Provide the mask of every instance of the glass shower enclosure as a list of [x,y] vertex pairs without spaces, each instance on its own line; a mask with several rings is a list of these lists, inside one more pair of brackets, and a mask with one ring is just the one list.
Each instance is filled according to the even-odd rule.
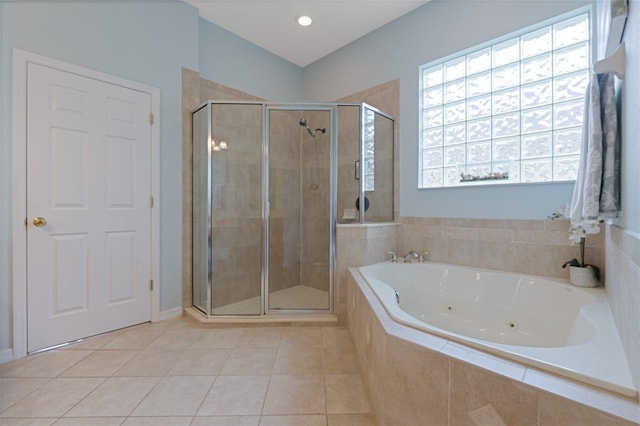
[[[231,101],[208,101],[192,114],[193,135],[192,174],[193,276],[192,305],[208,316],[257,316],[298,313],[334,313],[334,296],[335,226],[338,221],[338,213],[348,221],[361,222],[369,212],[372,220],[393,220],[393,194],[390,202],[376,202],[376,194],[383,194],[385,186],[393,186],[393,177],[381,177],[387,168],[374,162],[375,146],[371,141],[366,149],[366,121],[375,123],[376,114],[391,122],[391,154],[393,150],[393,121],[378,111],[366,119],[376,109],[360,104],[283,104]],[[347,157],[350,170],[344,184],[339,183],[340,165],[338,156]],[[367,212],[361,215],[355,203],[367,198]],[[338,198],[344,198],[349,207],[339,208]],[[379,138],[385,126],[380,124],[376,130]],[[359,183],[365,180],[371,183],[367,190]],[[338,147],[344,127],[344,142]],[[379,151],[379,163],[386,156]],[[343,185],[342,197],[337,193]]]

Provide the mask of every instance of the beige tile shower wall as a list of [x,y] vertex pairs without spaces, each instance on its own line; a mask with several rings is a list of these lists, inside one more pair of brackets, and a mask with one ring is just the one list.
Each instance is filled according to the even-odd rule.
[[[182,241],[182,304],[184,308],[192,306],[192,169],[191,165],[192,143],[191,113],[207,100],[227,100],[264,101],[259,98],[223,85],[200,78],[199,73],[183,68],[182,73],[182,168],[183,172]],[[351,241],[336,248],[338,260],[335,275],[339,277],[347,266],[377,262],[383,260],[385,252],[398,247],[398,229],[393,227],[392,236],[381,235],[387,231],[371,230],[372,240],[367,245],[368,231],[364,228],[364,237],[359,240],[357,254],[351,250]],[[398,218],[398,185],[399,105],[399,80],[394,80],[352,95],[340,100],[344,102],[366,102],[395,118],[394,217]],[[311,263],[306,263],[304,267],[300,267],[299,255],[300,251],[299,244],[291,251],[282,244],[282,250],[276,253],[282,258],[293,259],[296,263],[297,271],[292,268],[282,268],[280,285],[287,286],[287,283],[300,282],[299,275],[302,269],[307,275],[318,275],[318,269]],[[356,119],[352,131],[340,129],[340,137],[344,142],[351,133],[356,138],[354,159],[346,157],[340,150],[340,160],[339,175],[348,177],[353,184],[353,161],[357,160],[359,131],[357,114],[359,110],[355,108]],[[271,223],[272,229],[281,230],[282,241],[300,241],[300,236],[294,234],[300,231],[300,227],[288,220],[274,218]],[[233,240],[235,229],[255,230],[255,222],[250,221],[243,225],[230,219],[220,224]],[[338,277],[336,292],[339,310],[344,318],[344,290],[340,290],[340,280]],[[355,203],[355,197],[347,196],[347,202],[338,206],[340,216],[343,208],[354,208],[348,204]],[[301,126],[295,125],[297,134],[296,145],[291,145],[292,152],[299,147]],[[340,258],[341,253],[350,259],[361,257],[361,263],[347,263],[344,258]],[[293,175],[283,173],[283,180],[296,182]],[[345,124],[345,120],[340,120],[340,125]],[[316,127],[329,127],[323,124]],[[338,240],[342,232],[338,231]],[[313,238],[313,231],[308,235]],[[243,253],[250,253],[248,248]]]
[[393,163],[394,158],[392,141],[393,135],[393,122],[385,117],[376,114],[375,124],[374,179],[374,191],[366,191],[366,196],[369,200],[370,204],[365,216],[368,222],[376,222],[389,221],[393,219],[393,174],[394,170]]
[[192,184],[192,118],[191,114],[200,104],[199,83],[200,79],[199,73],[183,68],[182,73],[182,184],[182,272],[182,308],[192,307]]
[[294,112],[286,111],[271,111],[271,142],[269,159],[270,163],[270,194],[271,199],[270,212],[269,247],[270,251],[269,280],[270,291],[276,291],[295,286],[300,284],[301,241],[300,196],[301,177],[300,172],[300,127],[297,122],[299,118]]
[[614,316],[636,384],[640,384],[640,235],[628,231],[615,226],[607,226],[606,243],[606,275],[606,290]]
[[[429,251],[428,260],[453,264],[559,278],[568,278],[568,270],[562,268],[562,264],[568,260],[579,257],[579,245],[571,245],[568,239],[569,224],[567,220],[523,220],[435,218],[401,217],[401,228],[400,251],[405,254],[408,250]],[[604,229],[600,234],[588,236],[585,257],[586,263],[597,265],[604,271]]]
[[338,109],[338,152],[337,219],[339,223],[358,222],[359,218],[357,213],[355,219],[344,219],[344,214],[346,209],[355,209],[355,204],[356,200],[359,196],[359,180],[355,180],[355,163],[359,158],[359,152],[360,130],[359,124],[360,116],[360,108],[356,106],[340,106]]
[[245,100],[253,100],[260,101],[261,99],[234,89],[200,78],[199,73],[183,68],[182,73],[182,192],[182,302],[183,308],[192,306],[192,168],[191,164],[192,148],[192,137],[191,112],[198,108],[202,103],[208,100],[224,99]]
[[200,102],[202,103],[208,100],[225,100],[248,101],[257,101],[261,102],[265,100],[263,99],[252,95],[229,87],[224,85],[201,78],[199,80],[199,86]]
[[[299,189],[302,201],[302,207],[299,213],[301,217],[301,243],[300,264],[301,284],[329,292],[330,216],[330,113],[326,111],[305,111],[302,115],[312,129],[323,128],[327,129],[327,133],[316,132],[315,138],[311,137],[305,129],[298,125],[300,152],[301,185]],[[312,183],[318,184],[317,189],[313,189]],[[318,160],[316,164],[316,147]],[[300,117],[296,117],[296,125]]]
[[228,148],[212,152],[212,172],[211,176],[213,269],[212,286],[214,308],[258,296],[261,294],[262,213],[262,109],[260,105],[222,105],[213,105],[212,136],[215,142],[226,141]]
[[[347,325],[355,344],[363,378],[377,426],[416,425],[447,425],[466,426],[489,425],[546,426],[592,425],[629,426],[638,424],[609,414],[613,412],[636,419],[640,416],[632,411],[639,407],[632,401],[590,388],[553,378],[549,381],[558,385],[542,389],[525,382],[523,367],[460,345],[453,346],[444,339],[408,328],[393,322],[365,283],[358,284],[349,272],[346,282],[348,310]],[[606,412],[586,405],[592,403],[596,406],[601,405],[612,411]],[[443,349],[446,344],[455,349],[444,354]]]
[[207,271],[208,267],[207,254],[208,241],[207,230],[209,228],[207,206],[207,188],[208,174],[206,148],[207,131],[208,114],[207,110],[200,110],[192,115],[193,123],[193,144],[192,148],[194,155],[191,163],[193,172],[192,186],[193,190],[190,195],[193,201],[191,223],[195,232],[189,234],[192,244],[192,250],[190,254],[192,259],[192,281],[193,305],[205,310],[208,303],[208,276]]
[[[400,123],[399,90],[399,78],[353,94],[337,100],[341,102],[365,102],[391,116],[395,120],[394,135],[395,144],[394,149],[394,193],[393,200],[395,221],[399,216],[399,147],[400,143],[399,134]],[[341,210],[338,215],[342,215]]]

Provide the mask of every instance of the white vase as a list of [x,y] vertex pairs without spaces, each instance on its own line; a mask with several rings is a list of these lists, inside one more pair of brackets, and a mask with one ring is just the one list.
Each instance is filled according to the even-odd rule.
[[570,283],[576,286],[583,287],[598,287],[598,282],[594,270],[590,267],[583,267],[569,266]]

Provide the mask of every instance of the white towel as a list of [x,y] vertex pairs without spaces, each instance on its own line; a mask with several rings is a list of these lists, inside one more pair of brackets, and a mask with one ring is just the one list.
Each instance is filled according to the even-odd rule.
[[609,217],[615,216],[619,208],[619,149],[617,117],[613,74],[601,74],[592,76],[586,91],[581,154],[570,210],[570,221],[577,223],[583,220],[592,220],[601,217],[601,212]]

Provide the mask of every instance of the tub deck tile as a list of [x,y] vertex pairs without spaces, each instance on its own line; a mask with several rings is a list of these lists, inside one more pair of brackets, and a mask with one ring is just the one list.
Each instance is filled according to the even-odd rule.
[[489,354],[451,342],[448,342],[440,352],[451,357],[485,369],[517,381],[523,381],[527,368],[523,366],[514,363]]

